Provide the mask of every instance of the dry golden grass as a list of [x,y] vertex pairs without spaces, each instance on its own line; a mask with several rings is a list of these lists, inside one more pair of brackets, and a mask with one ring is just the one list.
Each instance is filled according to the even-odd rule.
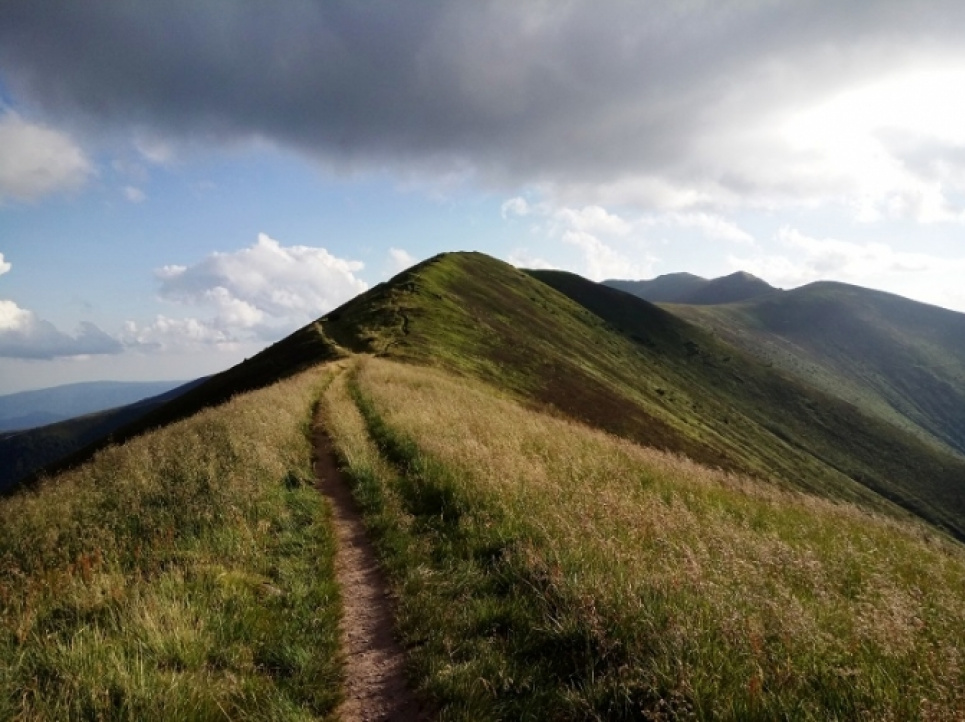
[[[431,533],[437,570],[425,559],[418,560],[423,578],[442,573],[439,559],[472,547],[472,539],[498,540],[492,572],[505,583],[508,574],[525,611],[500,610],[501,628],[479,644],[509,655],[514,646],[504,638],[540,624],[545,654],[572,656],[565,669],[546,672],[558,686],[555,713],[573,717],[696,716],[702,718],[794,718],[955,719],[965,716],[965,559],[961,547],[921,527],[714,470],[559,419],[529,411],[486,387],[438,372],[372,359],[357,374],[362,403],[369,404],[369,427],[403,473],[395,482],[363,438],[360,419],[352,421],[354,437],[335,435],[351,466],[366,468],[418,523],[399,523],[395,533],[416,537],[434,523],[424,511],[429,488],[439,521]],[[427,687],[452,700],[460,695],[439,682],[444,677],[467,679],[462,695],[500,703],[500,694],[523,697],[517,680],[483,679],[483,691],[471,689],[473,674],[524,675],[517,665],[546,666],[547,659],[516,660],[483,668],[451,659],[423,663]],[[439,641],[439,649],[464,647],[470,623],[451,610],[453,588],[413,583],[411,569],[406,587],[421,595],[420,610],[437,609],[431,623],[442,630],[451,616],[451,639]],[[347,419],[347,393],[332,389],[340,404]],[[470,577],[486,565],[469,557]],[[364,449],[364,461],[352,456],[351,448]],[[515,651],[522,656],[536,654],[530,646]]]
[[313,488],[309,428],[312,402],[328,375],[315,370],[99,453],[92,462],[44,482],[39,489],[0,501],[0,719],[315,719],[332,711],[340,693],[337,630],[339,610],[327,509]]

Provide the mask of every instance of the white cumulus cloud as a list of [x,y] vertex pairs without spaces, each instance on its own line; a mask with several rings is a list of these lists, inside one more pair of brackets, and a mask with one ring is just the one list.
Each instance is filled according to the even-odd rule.
[[502,203],[501,212],[504,219],[510,220],[514,217],[527,218],[532,224],[530,229],[534,237],[544,240],[547,247],[546,255],[551,258],[563,247],[568,246],[579,251],[580,261],[577,265],[561,263],[531,254],[530,249],[520,248],[511,250],[508,256],[513,265],[535,268],[557,268],[570,266],[576,273],[597,281],[613,278],[639,278],[649,273],[655,258],[647,252],[644,232],[652,224],[644,218],[628,218],[599,205],[570,206],[553,204],[546,201],[532,204],[519,196]]
[[16,330],[25,327],[29,322],[30,316],[29,312],[20,308],[14,301],[0,299],[0,332]]
[[538,256],[532,255],[527,248],[519,248],[511,251],[506,258],[507,262],[518,268],[546,270],[559,270],[556,265]]
[[555,219],[567,227],[581,232],[593,234],[607,234],[621,236],[628,234],[632,229],[632,225],[628,221],[598,205],[591,205],[580,208],[561,207],[554,214]]
[[8,111],[0,117],[0,198],[6,197],[21,200],[32,200],[51,193],[80,186],[93,171],[92,165],[81,149],[66,135],[50,128],[25,122],[17,113]]
[[[39,317],[32,311],[22,308],[14,301],[0,298],[0,358],[37,359],[49,360],[53,358],[89,355],[114,354],[120,353],[123,348],[119,341],[106,333],[92,323],[82,322],[74,334],[68,334],[59,330],[50,322]],[[0,252],[0,275],[10,272],[12,266]]]
[[285,246],[262,232],[254,245],[232,252],[214,252],[193,265],[168,265],[157,270],[156,275],[161,282],[160,296],[163,300],[194,308],[210,309],[212,315],[204,319],[194,318],[176,319],[163,315],[146,325],[129,322],[126,331],[128,342],[142,345],[170,347],[178,344],[223,346],[254,339],[274,340],[328,311],[367,289],[367,284],[355,275],[364,268],[362,262],[338,258],[322,247]]
[[610,278],[617,278],[638,277],[644,272],[641,266],[596,236],[585,231],[573,229],[564,232],[560,238],[563,242],[579,248],[583,255],[585,266],[584,272],[587,277],[596,281],[600,281]]
[[519,196],[506,200],[501,206],[501,216],[505,219],[515,216],[523,217],[529,214],[530,210],[529,204],[525,198]]
[[670,212],[647,219],[644,223],[699,230],[703,235],[712,240],[721,240],[744,244],[754,244],[754,237],[742,229],[735,223],[719,215],[703,212]]
[[199,347],[213,347],[223,350],[234,350],[239,346],[239,340],[228,331],[217,327],[213,322],[190,318],[171,318],[159,313],[151,323],[141,324],[129,320],[125,325],[124,332],[122,337],[125,345],[145,350],[181,351]]

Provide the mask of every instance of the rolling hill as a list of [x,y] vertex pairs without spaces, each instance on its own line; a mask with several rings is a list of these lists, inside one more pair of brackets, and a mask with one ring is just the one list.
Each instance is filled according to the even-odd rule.
[[782,293],[721,306],[672,306],[672,312],[716,334],[722,340],[741,348],[759,360],[804,380],[828,393],[845,399],[866,413],[885,420],[934,444],[965,455],[965,315],[889,294],[840,283],[820,282]]
[[161,396],[134,404],[22,432],[11,432],[0,437],[0,494],[16,489],[16,484],[31,484],[40,477],[71,468],[110,444],[124,442],[152,429],[159,428],[188,417],[200,411],[225,402],[237,394],[264,387],[295,374],[320,361],[333,359],[338,352],[320,337],[314,326],[310,324],[234,367],[213,376],[199,379]]
[[[965,459],[935,446],[829,393],[763,364],[746,353],[662,309],[632,295],[566,273],[546,271],[524,272],[479,253],[452,253],[434,257],[359,296],[239,366],[211,378],[189,392],[112,432],[116,441],[188,415],[242,391],[265,386],[318,362],[349,353],[367,353],[446,368],[494,384],[540,408],[548,408],[633,441],[683,455],[705,464],[759,476],[777,484],[881,509],[903,508],[960,537],[965,537]],[[66,463],[73,463],[98,449],[96,441]]]
[[895,503],[960,536],[965,532],[965,507],[960,489],[965,476],[965,460],[938,450],[834,397],[774,371],[696,327],[640,299],[569,274],[535,271],[527,274],[480,254],[445,254],[416,267],[320,319],[319,328],[337,347],[441,366],[496,384],[526,399],[637,442],[680,453],[706,464],[757,474],[780,484],[880,507]]
[[[115,408],[85,414],[71,419],[24,430],[0,432],[0,493],[7,492],[42,468],[65,459],[87,446],[100,447],[119,429],[135,423],[154,410],[164,407],[181,395],[202,383],[205,379],[199,379],[155,395]],[[130,389],[122,389],[119,398],[125,398]],[[82,404],[89,403],[83,399]]]

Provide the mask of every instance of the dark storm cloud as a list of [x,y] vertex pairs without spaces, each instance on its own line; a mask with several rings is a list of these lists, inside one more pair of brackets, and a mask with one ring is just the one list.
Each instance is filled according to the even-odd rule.
[[260,137],[298,148],[326,162],[356,166],[405,164],[423,171],[470,167],[491,180],[591,183],[607,178],[658,173],[680,178],[709,176],[738,195],[767,180],[755,167],[734,164],[726,153],[716,160],[706,146],[725,141],[763,113],[897,64],[917,47],[940,48],[965,21],[965,4],[889,2],[478,2],[173,2],[157,3],[8,0],[0,4],[0,77],[20,102],[86,126],[134,127],[172,138],[224,142]]

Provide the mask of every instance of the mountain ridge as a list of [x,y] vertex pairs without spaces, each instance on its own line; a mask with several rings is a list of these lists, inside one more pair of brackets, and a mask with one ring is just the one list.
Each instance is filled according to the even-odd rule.
[[[767,367],[740,350],[678,316],[630,294],[562,272],[523,271],[480,253],[444,253],[429,259],[370,289],[253,357],[112,434],[119,441],[249,390],[267,385],[320,362],[355,353],[372,354],[474,376],[538,408],[547,409],[636,442],[687,456],[700,463],[768,478],[775,483],[896,513],[900,506],[961,538],[965,537],[965,502],[956,490],[965,478],[965,460],[914,437],[795,377]],[[50,472],[88,457],[105,439],[46,469]]]
[[668,310],[702,327],[761,360],[852,402],[862,409],[959,454],[965,453],[965,314],[907,299],[897,295],[838,282],[822,281],[775,295],[724,306],[667,305]]
[[72,458],[74,454],[80,454],[83,459],[90,455],[83,450],[89,446],[91,453],[114,440],[117,431],[137,422],[152,412],[165,406],[203,383],[206,376],[183,384],[164,392],[117,408],[104,409],[33,428],[0,432],[0,494],[10,492],[19,483],[29,479],[39,471],[48,467],[53,471],[58,463]]
[[741,301],[781,290],[744,271],[738,271],[728,275],[712,279],[708,279],[685,272],[665,274],[649,280],[620,280],[614,279],[602,281],[604,285],[635,295],[653,303],[673,303],[703,305],[713,305]]
[[[533,276],[554,272],[522,272],[482,254],[460,253],[435,256],[319,319],[318,326],[334,346],[447,368],[477,377],[584,422],[640,442],[684,454],[706,464],[747,470],[820,493],[876,504],[895,502],[962,536],[961,505],[954,488],[965,476],[965,463],[857,411],[851,406],[765,369],[736,374],[731,367],[735,349],[721,346],[695,326],[633,296],[608,289],[633,303],[633,314],[646,308],[650,334],[615,333],[617,326]],[[756,399],[770,399],[766,420],[742,387],[756,383]],[[932,487],[918,489],[919,468],[926,470]],[[595,293],[606,287],[570,275]],[[735,393],[744,400],[736,407],[726,395]],[[661,324],[669,329],[664,337],[651,333]],[[740,362],[744,370],[754,367],[746,358]]]

